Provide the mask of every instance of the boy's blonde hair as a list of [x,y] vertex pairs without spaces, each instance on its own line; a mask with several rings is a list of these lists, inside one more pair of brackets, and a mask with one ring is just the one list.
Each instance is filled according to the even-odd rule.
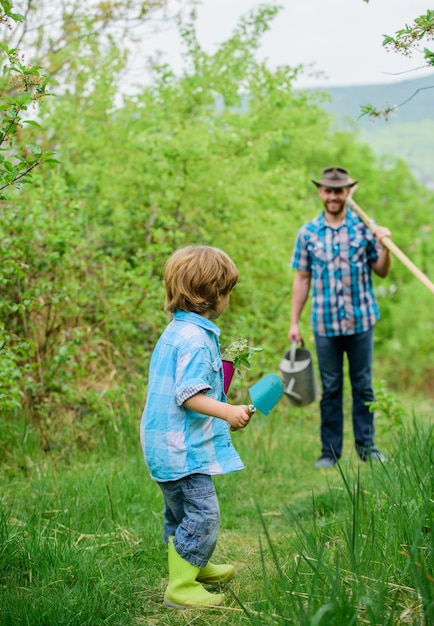
[[179,310],[201,314],[216,308],[219,296],[228,294],[234,287],[238,280],[238,271],[234,263],[227,254],[220,249],[208,246],[193,246],[189,245],[181,248],[173,253],[166,263],[163,270],[163,277],[165,282],[166,292],[165,311],[172,312]]

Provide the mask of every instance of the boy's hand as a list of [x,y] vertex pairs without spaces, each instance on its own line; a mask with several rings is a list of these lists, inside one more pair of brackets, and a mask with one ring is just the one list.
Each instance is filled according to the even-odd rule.
[[236,430],[241,429],[248,425],[252,414],[255,412],[256,408],[252,405],[232,405],[225,402],[221,402],[209,397],[203,393],[198,393],[184,402],[184,406],[196,412],[218,418],[228,422],[232,430]]
[[228,412],[228,416],[227,420],[230,425],[231,431],[236,431],[240,429],[245,428],[248,424],[252,415],[256,409],[253,405],[245,406],[247,405],[242,405],[236,406],[227,404]]

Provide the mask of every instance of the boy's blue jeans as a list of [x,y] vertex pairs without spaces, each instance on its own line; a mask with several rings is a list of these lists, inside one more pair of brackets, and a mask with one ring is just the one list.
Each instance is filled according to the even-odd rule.
[[315,335],[316,349],[322,385],[322,397],[320,402],[322,455],[339,459],[342,453],[343,439],[343,365],[344,353],[347,353],[352,393],[352,417],[355,442],[357,453],[361,456],[374,448],[374,416],[365,404],[374,400],[372,385],[373,328],[365,332],[347,336],[326,337]]
[[163,495],[165,505],[164,516],[164,540],[168,544],[169,536],[173,536],[174,547],[180,556],[194,566],[204,568],[210,559],[217,543],[220,524],[220,511],[217,497],[211,476],[202,474],[193,474],[178,480],[158,483]]

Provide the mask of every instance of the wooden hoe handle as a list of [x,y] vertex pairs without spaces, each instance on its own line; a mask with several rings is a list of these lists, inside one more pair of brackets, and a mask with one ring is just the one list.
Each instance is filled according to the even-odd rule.
[[[428,278],[400,249],[389,237],[382,237],[381,244],[397,257],[408,270],[434,294],[434,285]],[[375,227],[373,222],[355,202],[351,197],[347,201],[350,207],[372,231]]]

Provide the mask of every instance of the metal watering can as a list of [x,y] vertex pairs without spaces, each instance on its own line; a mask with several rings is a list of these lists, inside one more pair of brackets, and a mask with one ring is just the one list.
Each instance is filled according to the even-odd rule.
[[268,374],[248,389],[252,403],[263,415],[268,415],[284,394],[288,397],[292,406],[303,407],[315,401],[318,391],[318,387],[310,351],[303,346],[297,349],[297,343],[293,340],[290,351],[286,352],[280,364],[282,378],[275,374]]
[[288,397],[291,404],[296,407],[301,407],[306,406],[315,401],[318,391],[318,386],[312,359],[311,351],[304,347],[303,341],[301,347],[297,347],[296,340],[291,343],[291,349],[285,353],[284,357],[280,363],[280,369],[282,374],[284,386],[284,392]]

